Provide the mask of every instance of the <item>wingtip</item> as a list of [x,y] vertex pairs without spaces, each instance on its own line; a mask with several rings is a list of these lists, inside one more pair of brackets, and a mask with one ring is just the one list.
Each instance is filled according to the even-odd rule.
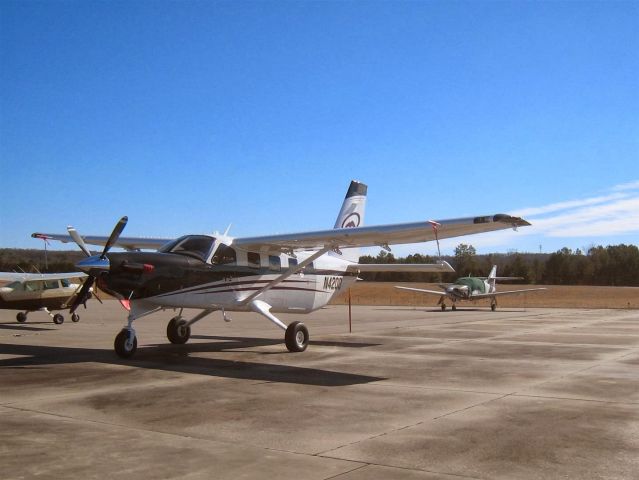
[[507,223],[517,227],[524,226],[529,226],[532,224],[520,217],[515,217],[510,215],[504,214],[495,214],[492,221],[496,222]]

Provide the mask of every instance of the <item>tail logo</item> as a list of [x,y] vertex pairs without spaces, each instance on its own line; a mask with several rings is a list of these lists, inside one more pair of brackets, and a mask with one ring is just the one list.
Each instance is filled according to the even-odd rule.
[[354,228],[359,226],[360,224],[360,216],[358,213],[354,212],[352,213],[346,217],[342,223],[342,228]]

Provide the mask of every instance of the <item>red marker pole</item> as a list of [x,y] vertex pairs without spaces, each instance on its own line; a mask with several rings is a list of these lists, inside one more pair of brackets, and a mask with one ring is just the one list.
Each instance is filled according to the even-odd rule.
[[348,292],[349,310],[348,308],[349,314],[349,333],[352,333],[352,326],[351,307],[351,289],[349,289]]

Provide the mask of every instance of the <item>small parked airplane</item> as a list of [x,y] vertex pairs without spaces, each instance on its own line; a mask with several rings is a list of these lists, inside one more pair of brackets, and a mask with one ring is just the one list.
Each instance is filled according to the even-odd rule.
[[[50,310],[61,310],[70,308],[72,298],[82,284],[69,282],[73,279],[88,277],[84,272],[44,274],[14,273],[10,272],[0,272],[0,281],[11,282],[0,288],[0,309],[21,310],[16,316],[18,322],[23,323],[27,320],[27,313],[34,311],[44,311],[52,318],[54,323],[61,324],[65,321],[61,313],[52,314]],[[72,321],[77,322],[81,319],[77,313],[72,312]]]
[[442,311],[446,310],[445,298],[451,299],[452,305],[452,310],[456,310],[456,301],[474,301],[482,299],[491,299],[491,310],[495,312],[497,304],[496,297],[500,295],[512,295],[532,291],[547,290],[543,287],[496,292],[496,280],[521,280],[523,277],[496,277],[497,266],[494,265],[488,277],[464,277],[458,278],[453,284],[439,284],[443,291],[439,291],[408,287],[398,286],[394,288],[439,296],[440,298],[437,305],[440,305]]
[[[273,314],[279,312],[309,313],[326,305],[334,295],[352,285],[362,271],[454,271],[446,262],[426,265],[382,265],[358,264],[359,247],[380,246],[390,251],[388,245],[421,242],[529,225],[524,219],[502,214],[456,219],[363,227],[367,188],[366,184],[352,181],[333,229],[269,236],[234,238],[227,234],[187,235],[173,240],[157,238],[119,238],[128,220],[125,216],[117,223],[110,237],[89,236],[83,237],[72,227],[68,228],[69,235],[34,233],[34,237],[41,236],[65,242],[74,241],[88,257],[75,266],[88,273],[89,277],[72,305],[72,311],[86,301],[86,295],[95,281],[99,288],[116,297],[129,312],[126,326],[115,338],[114,347],[117,354],[124,358],[132,357],[137,348],[137,338],[132,324],[137,319],[164,309],[180,309],[179,313],[168,322],[167,337],[173,344],[182,344],[189,340],[192,325],[214,311],[221,310],[224,319],[230,321],[226,311],[255,311],[285,331],[285,344],[290,352],[305,351],[309,341],[309,331],[303,323],[296,321],[287,326]],[[85,244],[105,245],[101,255],[91,255]],[[188,320],[182,318],[183,308],[201,309],[200,313]],[[112,246],[124,247],[128,252],[108,253]],[[156,252],[143,252],[138,250],[160,247]]]

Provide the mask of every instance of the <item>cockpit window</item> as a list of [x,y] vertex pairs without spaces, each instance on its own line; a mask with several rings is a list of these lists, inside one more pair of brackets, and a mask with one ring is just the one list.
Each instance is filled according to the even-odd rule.
[[16,281],[6,285],[6,287],[12,289],[16,291],[23,291],[24,289],[24,287],[22,283],[18,281]]
[[215,265],[235,265],[237,261],[236,254],[234,249],[224,244],[220,244],[212,258],[211,263]]
[[203,261],[206,261],[214,241],[214,238],[203,235],[191,235],[182,237],[181,237],[161,247],[158,251],[164,253],[171,253],[184,255],[193,257]]

